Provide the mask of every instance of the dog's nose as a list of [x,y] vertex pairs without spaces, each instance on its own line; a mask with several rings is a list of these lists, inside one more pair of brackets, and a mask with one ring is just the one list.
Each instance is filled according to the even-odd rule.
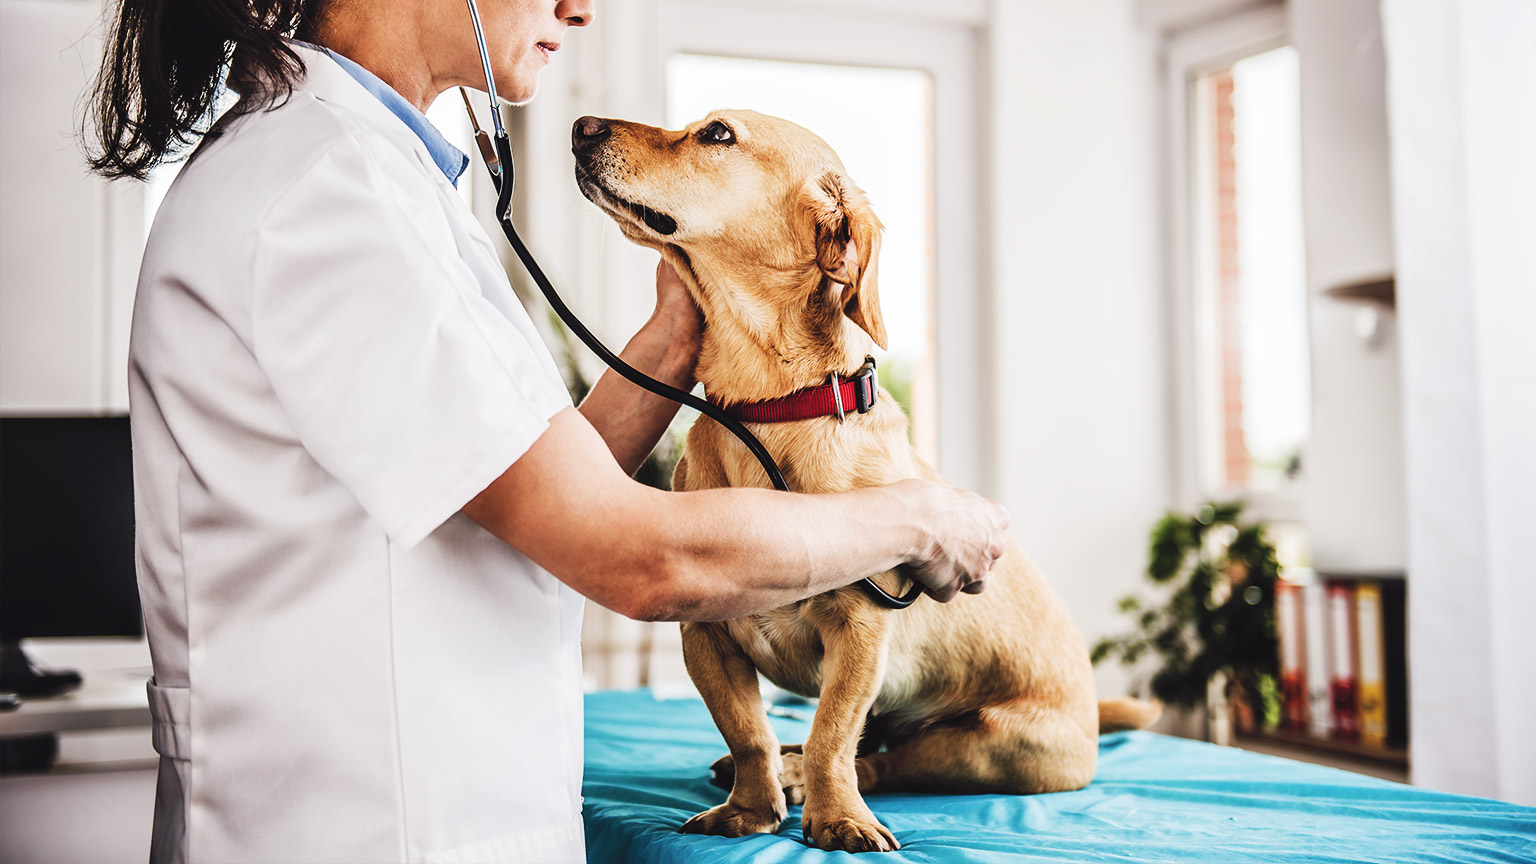
[[572,136],[573,149],[577,151],[584,151],[592,148],[610,136],[612,132],[610,124],[604,119],[592,116],[583,116],[573,123]]

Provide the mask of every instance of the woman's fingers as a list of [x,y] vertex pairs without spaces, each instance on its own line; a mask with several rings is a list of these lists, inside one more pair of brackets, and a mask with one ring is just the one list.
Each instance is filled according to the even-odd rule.
[[934,541],[925,559],[909,564],[908,571],[936,601],[948,602],[960,593],[978,594],[984,591],[986,578],[991,568],[1006,550],[1005,531],[1009,523],[1007,511],[996,503],[964,490],[925,483],[920,493],[933,495],[931,529]]

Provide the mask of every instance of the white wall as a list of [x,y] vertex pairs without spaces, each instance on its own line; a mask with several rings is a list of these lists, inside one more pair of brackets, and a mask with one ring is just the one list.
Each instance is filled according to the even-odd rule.
[[[1043,569],[1089,640],[1127,628],[1114,601],[1143,584],[1147,533],[1171,500],[1167,341],[1158,209],[1159,144],[1157,55],[1153,35],[1138,26],[1133,0],[1001,2],[994,3],[991,42],[991,241],[999,394],[997,441],[1000,500],[1013,514],[1012,534]],[[1100,690],[1108,695],[1123,692],[1127,677],[1120,667],[1107,664],[1099,670]]]
[[1529,554],[1536,508],[1536,344],[1530,329],[1536,318],[1536,50],[1536,6],[1514,0],[1386,0],[1381,9],[1386,31],[1402,344],[1411,581],[1409,603],[1413,779],[1421,785],[1536,805],[1536,741],[1529,735],[1536,705],[1536,650],[1528,617],[1536,604]]
[[1312,380],[1312,426],[1304,458],[1307,483],[1305,514],[1316,569],[1326,572],[1403,572],[1406,555],[1399,349],[1394,314],[1384,314],[1380,344],[1368,345],[1354,330],[1361,306],[1321,295],[1327,288],[1393,273],[1394,262],[1384,68],[1377,0],[1291,0],[1291,35],[1300,59],[1301,152]]
[[1246,9],[1267,5],[1275,0],[1136,0],[1137,20],[1146,26],[1171,32],[1198,26],[1211,21],[1227,18]]
[[142,195],[136,184],[109,185],[89,175],[76,136],[88,85],[100,59],[99,3],[94,0],[3,0],[0,5],[0,127],[5,131],[0,160],[0,296],[0,411],[11,413],[71,413],[126,410],[128,321],[143,234]]

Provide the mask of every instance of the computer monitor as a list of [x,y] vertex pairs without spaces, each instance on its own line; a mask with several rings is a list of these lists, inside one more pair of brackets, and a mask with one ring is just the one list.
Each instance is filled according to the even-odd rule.
[[0,651],[5,681],[0,687],[29,695],[45,695],[51,685],[56,692],[60,683],[18,681],[18,662],[30,666],[19,653],[18,641],[29,637],[142,636],[143,628],[135,569],[131,441],[127,416],[13,417],[0,417]]

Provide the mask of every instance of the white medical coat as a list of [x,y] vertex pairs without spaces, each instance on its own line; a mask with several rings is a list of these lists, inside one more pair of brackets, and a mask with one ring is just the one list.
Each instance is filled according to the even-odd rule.
[[570,402],[555,365],[512,291],[491,244],[416,135],[326,55],[300,48],[309,73],[285,105],[241,118],[201,147],[169,190],[148,242],[135,307],[129,360],[140,583],[155,672],[149,689],[160,768],[152,856],[155,861],[553,861],[582,859],[580,597],[457,511],[515,461]]

